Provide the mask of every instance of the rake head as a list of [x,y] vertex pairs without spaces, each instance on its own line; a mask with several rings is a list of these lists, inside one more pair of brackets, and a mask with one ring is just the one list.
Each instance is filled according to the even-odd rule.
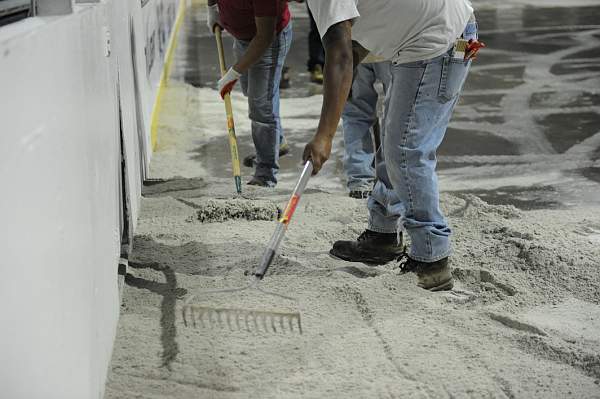
[[182,309],[183,319],[185,326],[191,325],[197,328],[227,328],[232,331],[241,330],[252,332],[284,333],[288,332],[302,334],[302,329],[300,313],[296,312],[283,312],[251,310],[228,308],[216,308],[193,304],[185,304]]

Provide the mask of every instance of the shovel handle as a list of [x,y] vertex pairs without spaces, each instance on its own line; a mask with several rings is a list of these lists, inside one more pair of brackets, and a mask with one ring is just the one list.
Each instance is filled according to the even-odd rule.
[[218,55],[220,68],[221,76],[224,76],[226,74],[227,70],[225,62],[224,48],[222,40],[222,29],[220,26],[216,25],[214,31],[216,41],[217,45]]
[[[230,94],[228,92],[224,97],[225,106],[227,121],[229,145],[231,154],[233,175],[237,193],[241,194],[242,190],[241,185],[241,172],[234,120]],[[220,66],[221,76],[225,75],[227,71],[225,60],[221,31],[221,27],[217,25],[214,30],[218,53],[219,62]]]

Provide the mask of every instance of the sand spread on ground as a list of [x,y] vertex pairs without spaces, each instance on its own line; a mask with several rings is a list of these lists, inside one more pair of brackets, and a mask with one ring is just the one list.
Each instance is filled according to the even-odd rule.
[[[270,213],[283,208],[300,169],[283,171],[278,189],[245,187],[244,198],[235,199],[233,179],[210,177],[194,150],[210,139],[223,134],[222,103],[197,100],[217,93],[207,89],[196,89],[174,82],[170,87],[168,97],[179,114],[163,122],[159,147],[152,162],[152,176],[160,179],[145,187],[107,388],[106,398],[482,398],[548,398],[553,397],[600,398],[600,249],[598,243],[600,213],[598,208],[522,211],[511,206],[493,206],[472,195],[442,194],[441,203],[453,229],[455,290],[436,294],[417,288],[414,275],[399,275],[396,264],[374,267],[332,259],[326,254],[335,240],[356,238],[367,225],[366,201],[347,197],[339,180],[320,175],[310,181],[279,253],[262,287],[297,299],[286,300],[253,291],[225,294],[198,295],[202,290],[243,286],[250,277],[275,226]],[[181,305],[193,294],[194,302],[202,305],[301,312],[303,335],[185,327],[182,320]],[[223,207],[228,204],[242,205],[244,217]],[[248,129],[240,116],[239,130]],[[244,107],[238,97],[235,106]],[[335,160],[326,167],[335,168]]]

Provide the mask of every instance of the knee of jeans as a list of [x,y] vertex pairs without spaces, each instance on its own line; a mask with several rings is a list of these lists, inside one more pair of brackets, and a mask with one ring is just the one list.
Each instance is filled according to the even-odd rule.
[[270,101],[254,101],[249,104],[249,118],[253,121],[267,124],[271,123],[275,123],[276,119],[272,109],[272,105]]
[[394,168],[404,168],[426,166],[433,164],[435,165],[436,159],[436,151],[418,147],[400,146],[392,150],[388,147],[384,147],[386,164]]

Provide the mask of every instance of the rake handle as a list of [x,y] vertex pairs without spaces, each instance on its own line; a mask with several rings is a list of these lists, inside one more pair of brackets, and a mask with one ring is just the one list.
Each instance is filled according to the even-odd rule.
[[278,222],[275,230],[263,254],[260,265],[255,271],[254,275],[258,280],[262,280],[273,260],[284,236],[301,197],[312,174],[313,168],[312,162],[309,159],[304,166],[303,170],[284,211]]
[[[241,172],[235,127],[230,94],[228,92],[224,97],[225,107],[227,119],[228,133],[229,143],[231,155],[233,174],[237,193],[241,194],[242,190],[241,183]],[[227,72],[225,61],[224,51],[221,32],[221,28],[217,25],[214,30],[218,53],[221,74],[222,78]]]

